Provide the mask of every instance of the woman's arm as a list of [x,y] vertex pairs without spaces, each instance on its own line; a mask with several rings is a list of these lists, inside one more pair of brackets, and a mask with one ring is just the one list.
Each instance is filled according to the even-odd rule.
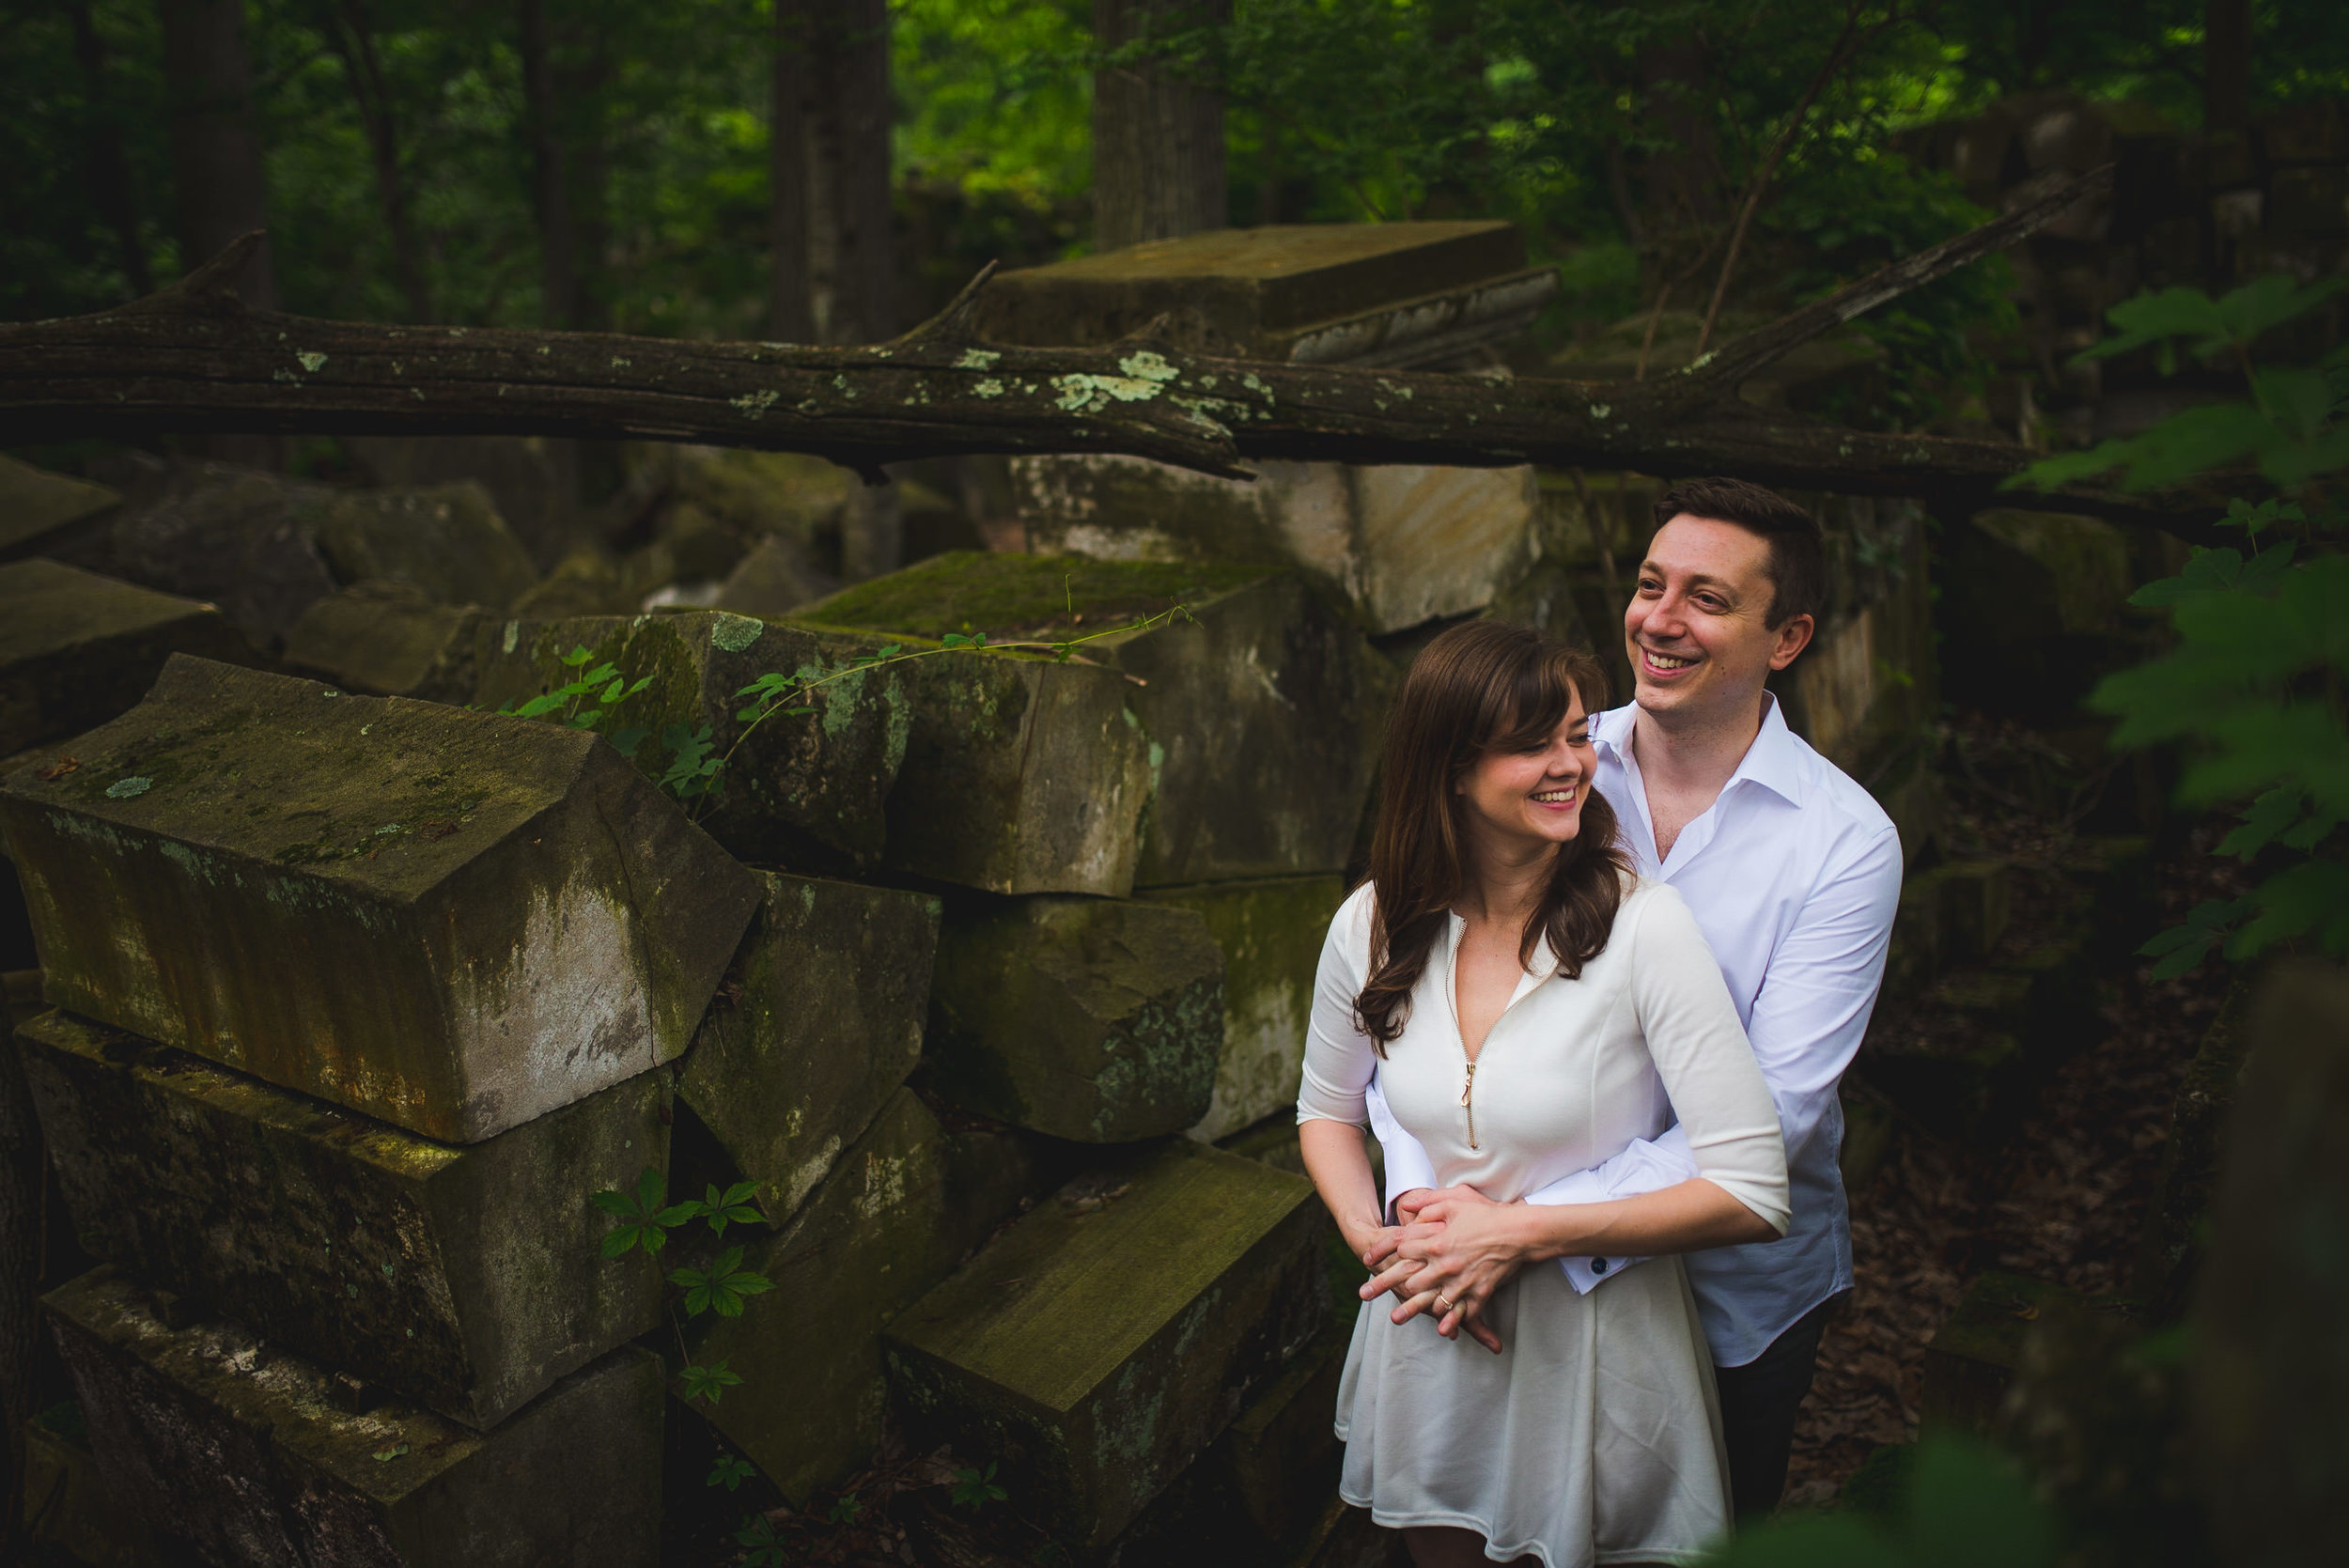
[[1299,1135],[1305,1169],[1352,1251],[1363,1260],[1366,1267],[1377,1268],[1392,1256],[1399,1232],[1385,1225],[1366,1150],[1362,1127],[1317,1117],[1299,1124]]

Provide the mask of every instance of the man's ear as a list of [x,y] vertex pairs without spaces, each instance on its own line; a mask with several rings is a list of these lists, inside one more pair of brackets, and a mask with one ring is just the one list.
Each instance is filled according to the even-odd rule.
[[1815,623],[1812,615],[1805,613],[1793,616],[1775,630],[1776,642],[1771,655],[1770,667],[1773,671],[1783,670],[1809,645],[1815,632]]

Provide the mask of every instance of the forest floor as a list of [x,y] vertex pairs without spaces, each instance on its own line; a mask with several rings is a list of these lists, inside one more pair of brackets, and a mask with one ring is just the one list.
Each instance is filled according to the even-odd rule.
[[[2042,1084],[2024,1116],[2001,1136],[1969,1141],[1935,1135],[1905,1121],[1873,1182],[1851,1195],[1856,1291],[1823,1343],[1819,1373],[1797,1424],[1786,1507],[1828,1505],[1875,1447],[1916,1439],[1924,1352],[1936,1331],[1981,1274],[1999,1270],[2047,1280],[2089,1295],[2129,1291],[2182,1078],[2228,992],[2230,966],[2216,960],[2177,980],[2149,980],[2150,961],[2128,957],[2098,975],[2100,1034]],[[2210,854],[2223,825],[2201,827],[2157,853],[2152,930],[2174,925],[2201,899],[2240,894],[2240,863]],[[1953,830],[1972,835],[1980,848],[2023,864],[2049,862],[2067,832],[2059,821],[2003,808],[1968,815],[1961,799]],[[1931,1027],[1919,1009],[1880,1019],[1876,1028]],[[2016,924],[2030,921],[2026,889],[2016,890]]]

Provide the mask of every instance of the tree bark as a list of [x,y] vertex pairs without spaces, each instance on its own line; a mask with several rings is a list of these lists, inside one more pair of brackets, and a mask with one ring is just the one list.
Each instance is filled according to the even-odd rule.
[[412,321],[427,322],[436,318],[427,285],[401,154],[393,96],[376,48],[371,18],[363,0],[336,0],[322,19],[330,43],[341,63],[369,146],[396,278]]
[[[243,0],[160,0],[164,73],[169,99],[178,233],[191,266],[217,256],[244,234],[267,228],[266,181],[243,32]],[[230,286],[253,310],[274,310],[279,301],[267,242],[249,248]]]
[[87,123],[85,138],[85,163],[93,204],[117,237],[118,263],[133,298],[153,292],[154,282],[140,230],[128,164],[111,106],[104,45],[97,31],[88,0],[74,0],[71,9],[76,61],[83,77]]
[[1096,44],[1105,52],[1139,46],[1145,57],[1097,69],[1093,85],[1095,248],[1105,251],[1149,241],[1226,226],[1228,220],[1222,96],[1215,86],[1146,56],[1151,43],[1186,30],[1230,23],[1231,0],[1093,0]]
[[31,1383],[39,1332],[38,1296],[45,1262],[40,1256],[43,1152],[10,1020],[10,1034],[0,1040],[0,1561],[22,1561],[26,1423],[31,1414]]
[[[1802,342],[2033,232],[2075,201],[2110,189],[2109,165],[2026,208],[1916,255],[1723,347],[1695,365],[1639,382],[1516,380],[1206,359],[1135,340],[1097,350],[980,346],[967,326],[985,273],[941,316],[900,339],[863,349],[700,342],[599,334],[356,324],[248,311],[220,283],[242,262],[241,245],[157,297],[84,318],[0,327],[0,424],[25,442],[189,428],[319,432],[519,434],[681,441],[813,452],[878,477],[883,463],[932,455],[1121,452],[1241,478],[1243,458],[1628,469],[1666,477],[1728,472],[1766,482],[1880,495],[1954,490],[1985,498],[2033,458],[2027,449],[2001,442],[1866,432],[1766,412],[1738,399],[1738,385]],[[2080,485],[2016,494],[2049,505],[2170,524],[2214,509],[2200,493],[2128,494]]]
[[2253,61],[2253,20],[2250,0],[2206,0],[2204,10],[2205,130],[2213,132],[2243,130],[2248,125]]
[[900,330],[892,159],[893,105],[889,64],[889,23],[886,0],[803,0],[811,38],[809,111],[810,272],[817,336],[826,344],[874,343]]
[[771,271],[769,334],[773,341],[804,344],[816,342],[809,267],[812,151],[809,133],[813,20],[807,0],[772,0],[773,36],[770,149]]

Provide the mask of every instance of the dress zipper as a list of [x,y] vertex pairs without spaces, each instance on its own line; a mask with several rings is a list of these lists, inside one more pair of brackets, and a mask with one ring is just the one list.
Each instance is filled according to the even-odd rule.
[[1467,1077],[1460,1103],[1467,1112],[1468,1140],[1469,1147],[1472,1150],[1478,1149],[1474,1128],[1472,1096],[1474,1073],[1476,1069],[1476,1062],[1471,1059],[1467,1062]]

